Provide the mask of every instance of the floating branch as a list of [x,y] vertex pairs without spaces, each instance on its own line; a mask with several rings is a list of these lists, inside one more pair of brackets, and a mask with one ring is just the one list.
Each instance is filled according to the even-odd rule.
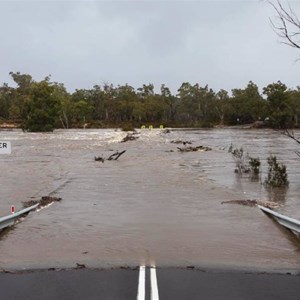
[[139,138],[138,135],[137,137],[135,132],[133,133],[129,133],[125,136],[121,142],[124,142],[131,141],[135,140]]
[[125,150],[121,152],[118,152],[118,151],[110,156],[109,157],[107,160],[117,160],[120,156],[126,152],[126,150]]
[[199,146],[193,147],[189,146],[191,147],[182,148],[178,147],[176,148],[181,152],[188,152],[203,151],[208,151],[213,150],[209,147],[203,146]]
[[99,161],[103,163],[104,163],[105,160],[111,161],[112,160],[117,160],[120,156],[126,152],[126,150],[120,152],[118,151],[116,152],[111,155],[106,159],[105,158],[101,156],[93,158],[95,159],[95,161]]

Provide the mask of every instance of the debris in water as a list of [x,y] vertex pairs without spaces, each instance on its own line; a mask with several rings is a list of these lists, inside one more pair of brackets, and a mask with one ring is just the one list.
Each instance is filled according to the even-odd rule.
[[106,159],[101,156],[93,158],[95,159],[95,161],[99,161],[103,163],[104,163],[105,160],[117,160],[120,156],[126,152],[126,150],[124,150],[120,152],[118,151],[114,153],[107,158]]
[[271,209],[281,207],[279,206],[282,206],[275,202],[269,201],[260,200],[254,199],[252,200],[249,199],[245,200],[230,200],[221,202],[221,204],[228,204],[226,203],[233,204],[237,204],[252,207],[256,207],[254,206],[260,205]]
[[32,200],[21,202],[23,203],[23,207],[26,208],[32,206],[36,204],[39,204],[37,208],[35,209],[38,209],[46,206],[53,203],[54,202],[58,202],[62,200],[62,198],[55,197],[49,196],[44,196],[39,200]]
[[176,144],[181,144],[185,145],[188,144],[192,144],[192,142],[190,141],[176,140],[172,141],[171,142],[171,143]]
[[120,156],[126,152],[126,150],[119,152],[118,151],[110,156],[109,157],[107,160],[117,160]]
[[162,131],[163,134],[167,134],[171,132],[170,129],[166,129]]
[[236,204],[243,205],[251,207],[255,207],[257,205],[256,200],[230,200],[226,201],[222,201],[221,204],[225,204],[229,203],[230,204]]
[[82,269],[87,267],[85,266],[87,265],[83,264],[76,263],[76,268],[78,269]]
[[135,132],[131,133],[129,133],[125,136],[121,142],[124,142],[131,141],[135,140],[139,138],[138,135],[137,137]]
[[105,159],[101,156],[97,157],[95,155],[95,159],[94,157],[95,161],[99,161],[103,163],[104,163]]
[[200,151],[208,151],[212,150],[212,148],[204,146],[202,146],[190,147],[192,146],[184,148],[176,147],[178,148],[180,152],[185,152]]

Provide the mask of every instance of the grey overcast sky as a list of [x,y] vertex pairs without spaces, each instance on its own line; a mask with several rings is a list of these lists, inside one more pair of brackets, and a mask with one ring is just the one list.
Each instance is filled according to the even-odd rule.
[[[249,1],[118,1],[8,1],[0,0],[0,33],[1,37],[0,56],[0,84],[5,82],[12,84],[8,73],[11,71],[31,74],[35,80],[41,80],[50,73],[53,81],[64,83],[70,92],[77,88],[91,88],[96,84],[107,82],[117,85],[127,83],[137,88],[143,84],[153,83],[158,91],[161,84],[165,84],[175,93],[182,83],[187,81],[193,84],[207,85],[217,91],[221,89],[243,88],[251,80],[261,88],[270,83],[280,80],[292,89],[300,84],[300,61],[296,62],[300,55],[300,51],[281,44],[270,26],[269,17],[275,17],[275,11],[264,1],[255,0]],[[300,1],[289,1],[295,12],[300,12]]]

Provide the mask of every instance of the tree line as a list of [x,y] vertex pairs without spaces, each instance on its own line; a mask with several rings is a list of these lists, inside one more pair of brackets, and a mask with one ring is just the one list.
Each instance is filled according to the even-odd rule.
[[268,85],[260,92],[258,86],[251,81],[243,89],[232,89],[230,93],[222,89],[216,92],[207,85],[192,84],[184,81],[175,94],[163,83],[157,93],[153,84],[146,84],[136,89],[128,84],[115,86],[111,84],[96,85],[90,89],[77,89],[72,93],[68,92],[64,84],[51,81],[51,77],[47,76],[42,81],[34,81],[31,75],[18,72],[9,72],[15,84],[14,88],[5,83],[0,88],[0,121],[15,123],[27,131],[51,131],[57,128],[92,127],[96,128],[115,127],[138,127],[151,124],[155,126],[162,124],[169,127],[212,127],[218,125],[240,125],[254,123],[269,127],[282,129],[297,127],[300,114],[300,87],[291,90],[283,83],[279,81]]

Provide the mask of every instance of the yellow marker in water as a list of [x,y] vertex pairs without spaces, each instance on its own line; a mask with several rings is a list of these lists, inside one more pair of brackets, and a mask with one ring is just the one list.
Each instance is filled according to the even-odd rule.
[[149,129],[152,130],[153,129],[153,125],[149,125]]
[[162,125],[160,125],[160,129],[163,129],[165,127]]
[[142,124],[141,129],[145,129],[145,125],[143,125]]

